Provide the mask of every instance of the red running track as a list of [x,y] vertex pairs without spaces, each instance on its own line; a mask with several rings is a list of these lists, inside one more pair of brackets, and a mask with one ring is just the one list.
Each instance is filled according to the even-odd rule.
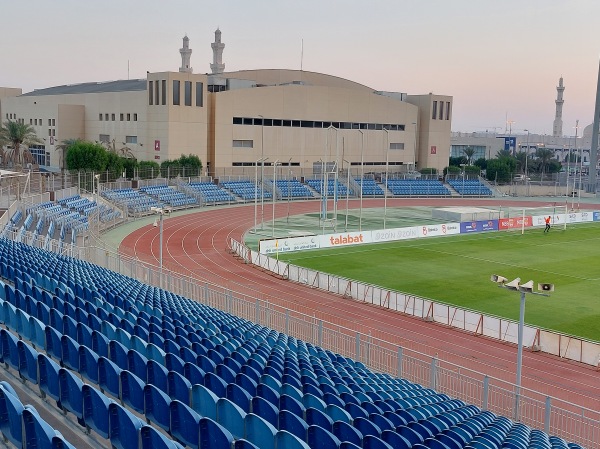
[[[234,207],[213,209],[168,219],[163,222],[163,266],[175,272],[192,276],[205,282],[212,283],[253,298],[267,299],[272,303],[357,331],[388,341],[393,345],[418,351],[429,356],[437,355],[441,363],[449,362],[514,384],[516,368],[516,346],[433,323],[429,323],[409,316],[280,279],[249,264],[244,264],[227,251],[229,238],[242,242],[243,234],[254,225],[254,204]],[[523,357],[523,387],[595,410],[600,410],[600,373],[595,368],[546,354],[525,351]],[[149,225],[135,231],[123,240],[119,251],[157,265],[159,250],[159,234],[156,228]],[[387,199],[388,207],[415,206],[446,206],[451,205],[472,206],[499,205],[495,200]],[[290,215],[317,212],[321,204],[313,202],[295,202],[290,205]],[[502,206],[525,207],[547,206],[547,203],[502,201]],[[364,200],[365,207],[383,207],[383,200]],[[277,219],[287,215],[287,208],[279,206],[275,211]],[[265,217],[272,217],[271,204],[265,204]],[[351,208],[359,208],[359,201],[352,201]]]

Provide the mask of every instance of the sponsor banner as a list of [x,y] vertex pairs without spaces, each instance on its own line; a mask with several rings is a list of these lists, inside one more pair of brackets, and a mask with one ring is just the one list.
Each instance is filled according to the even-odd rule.
[[593,214],[591,211],[583,211],[579,213],[578,213],[581,222],[589,222],[594,221]]
[[442,235],[451,235],[460,234],[461,230],[460,227],[460,223],[456,222],[454,223],[450,223],[442,224]]
[[[434,225],[426,225],[419,227],[419,238],[428,237],[432,237],[437,236],[448,235],[448,224],[436,224]],[[458,232],[455,232],[454,226],[452,227],[453,231],[453,234],[461,232],[457,224]]]
[[378,230],[372,231],[371,236],[373,243],[378,242],[393,241],[397,240],[414,239],[418,238],[419,234],[419,226],[413,227],[397,228],[382,230]]
[[319,242],[319,237],[315,235],[316,236],[309,236],[295,237],[280,239],[261,240],[259,243],[259,252],[262,254],[272,254],[305,250],[312,249],[317,249],[320,247]]
[[533,222],[531,216],[527,216],[523,217],[519,217],[507,218],[502,218],[498,220],[498,230],[515,229],[519,229],[523,227],[531,227]]
[[354,245],[366,243],[371,243],[371,237],[372,231],[364,231],[362,232],[348,232],[323,235],[319,236],[319,243],[321,248]]
[[478,220],[480,221],[464,222],[460,222],[460,232],[463,233],[484,232],[491,231],[497,231],[499,228],[498,220]]
[[559,225],[565,223],[565,214],[545,214],[547,215],[535,216],[532,217],[532,226],[545,226],[545,220],[549,215],[551,218],[551,225]]
[[600,211],[594,211],[593,214],[593,221],[600,221]]

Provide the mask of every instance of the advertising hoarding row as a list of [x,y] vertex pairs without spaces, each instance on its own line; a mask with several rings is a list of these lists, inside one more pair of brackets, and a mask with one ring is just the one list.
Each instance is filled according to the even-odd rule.
[[[276,239],[267,239],[259,241],[259,252],[263,254],[274,254],[322,248],[331,248],[344,246],[366,244],[451,235],[507,230],[516,230],[524,228],[544,226],[547,215],[537,215],[464,222],[455,222],[379,230],[354,232],[343,232],[320,235],[314,235]],[[553,226],[565,225],[565,223],[578,223],[600,221],[600,211],[584,211],[565,214],[551,214],[551,222]]]

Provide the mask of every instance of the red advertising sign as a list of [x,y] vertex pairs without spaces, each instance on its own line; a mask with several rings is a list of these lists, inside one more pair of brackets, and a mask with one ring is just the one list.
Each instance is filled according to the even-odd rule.
[[160,160],[160,156],[159,155],[155,155],[155,160]]
[[160,140],[155,140],[154,143],[154,147],[155,151],[160,151]]
[[524,227],[532,227],[532,216],[527,216],[525,217],[501,218],[499,221],[498,226],[500,230],[513,229],[518,229]]
[[431,146],[431,154],[436,154],[437,152],[437,147],[435,146]]

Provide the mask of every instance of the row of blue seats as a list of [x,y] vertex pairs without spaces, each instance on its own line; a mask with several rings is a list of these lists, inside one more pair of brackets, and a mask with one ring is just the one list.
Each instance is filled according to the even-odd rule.
[[[472,407],[419,387],[408,386],[406,381],[372,373],[362,365],[337,355],[156,288],[142,285],[130,279],[82,262],[58,260],[36,249],[20,252],[21,245],[10,242],[0,249],[7,264],[0,264],[0,274],[17,281],[14,296],[5,288],[7,303],[32,308],[34,298],[48,305],[50,298],[34,289],[44,285],[50,291],[58,289],[52,303],[68,314],[53,308],[45,319],[68,332],[81,332],[81,341],[63,334],[58,340],[52,330],[49,340],[59,347],[63,364],[81,365],[78,352],[96,349],[81,344],[92,328],[100,325],[95,338],[99,342],[110,335],[104,366],[113,367],[108,362],[129,368],[124,376],[127,385],[137,391],[148,386],[141,383],[152,372],[156,383],[162,385],[161,391],[173,401],[170,394],[190,392],[186,372],[200,383],[191,385],[198,392],[211,393],[227,407],[234,422],[224,425],[231,434],[241,434],[241,424],[252,413],[271,443],[274,435],[281,431],[281,421],[292,423],[299,440],[308,444],[317,441],[335,448],[359,440],[362,446],[383,447],[388,440],[398,447],[430,447],[448,437],[459,447],[484,434],[495,418]],[[164,380],[165,371],[156,365],[164,360],[158,344],[173,351],[165,354],[166,386]],[[7,305],[8,321],[19,326],[18,314]],[[111,373],[110,377],[123,391],[121,374]],[[48,268],[45,274],[61,276],[54,280],[39,273],[40,264]],[[169,390],[169,375],[174,383],[185,387]],[[362,430],[351,437],[346,434],[357,426]],[[179,407],[187,413],[195,424],[195,417],[187,408]],[[458,446],[460,432],[468,437]],[[104,351],[102,343],[96,343],[98,351]],[[92,316],[103,317],[99,324]],[[21,297],[16,291],[28,292]]]

